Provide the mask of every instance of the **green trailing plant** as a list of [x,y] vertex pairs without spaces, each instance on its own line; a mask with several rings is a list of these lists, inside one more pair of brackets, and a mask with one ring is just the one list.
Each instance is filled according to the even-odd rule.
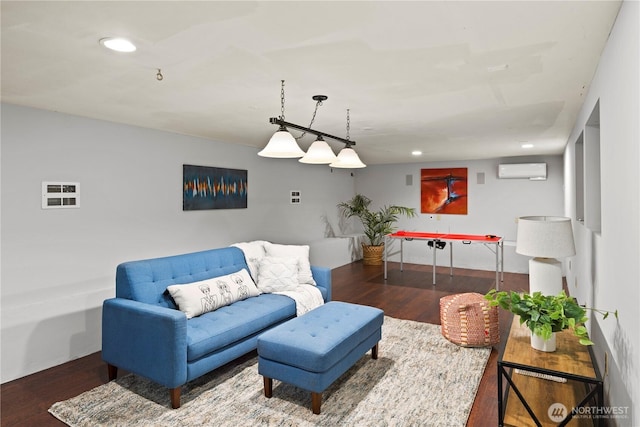
[[[588,309],[601,314],[603,319],[607,318],[611,312],[580,306],[575,299],[567,296],[563,290],[557,295],[542,295],[541,292],[525,293],[498,291],[493,289],[485,295],[491,306],[498,306],[520,316],[520,324],[525,323],[530,330],[535,334],[546,340],[550,338],[553,332],[559,332],[565,329],[571,329],[582,345],[593,345],[593,342],[589,339],[584,324],[588,319],[586,315]],[[617,309],[613,314],[618,318]]]
[[352,199],[346,202],[342,202],[337,205],[342,214],[345,218],[356,217],[360,219],[363,225],[365,235],[372,246],[381,246],[384,242],[384,236],[395,231],[395,224],[398,220],[400,215],[404,215],[408,217],[412,217],[416,216],[415,209],[396,205],[384,206],[376,211],[369,210],[369,207],[372,201],[364,195],[356,194]]

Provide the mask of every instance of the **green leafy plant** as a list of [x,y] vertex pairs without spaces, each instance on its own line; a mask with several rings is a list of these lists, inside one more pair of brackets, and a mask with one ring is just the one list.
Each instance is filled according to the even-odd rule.
[[356,217],[360,219],[364,228],[364,233],[368,240],[370,245],[375,246],[381,246],[384,242],[384,236],[395,231],[395,224],[398,220],[400,215],[405,215],[408,217],[412,217],[416,216],[415,209],[396,205],[384,206],[377,211],[370,210],[369,207],[372,201],[368,197],[358,194],[348,201],[337,204],[342,214],[345,218]]
[[[493,289],[485,295],[491,306],[498,306],[520,316],[520,324],[525,323],[530,330],[535,334],[546,340],[550,338],[553,332],[559,332],[565,329],[572,329],[574,334],[582,345],[593,345],[593,342],[589,339],[584,324],[588,319],[586,315],[587,310],[591,310],[601,314],[604,320],[612,312],[583,307],[578,304],[575,299],[567,296],[563,290],[557,295],[542,295],[541,292],[525,293],[498,291]],[[618,318],[617,309],[613,314]]]

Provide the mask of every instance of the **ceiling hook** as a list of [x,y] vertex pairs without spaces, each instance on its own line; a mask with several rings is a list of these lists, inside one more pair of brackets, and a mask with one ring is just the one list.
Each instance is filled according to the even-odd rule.
[[164,77],[163,76],[161,70],[162,69],[157,69],[156,79],[159,81],[162,81]]

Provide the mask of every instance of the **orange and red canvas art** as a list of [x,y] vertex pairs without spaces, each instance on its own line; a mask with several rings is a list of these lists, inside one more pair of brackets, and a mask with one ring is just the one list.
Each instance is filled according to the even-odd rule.
[[421,213],[450,214],[454,214],[467,215],[467,168],[437,168],[435,169],[421,169]]

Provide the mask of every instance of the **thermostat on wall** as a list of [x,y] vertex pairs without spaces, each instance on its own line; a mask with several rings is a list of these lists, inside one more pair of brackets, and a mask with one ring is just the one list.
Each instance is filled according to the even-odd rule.
[[42,182],[42,209],[73,208],[80,208],[80,184],[76,182]]

